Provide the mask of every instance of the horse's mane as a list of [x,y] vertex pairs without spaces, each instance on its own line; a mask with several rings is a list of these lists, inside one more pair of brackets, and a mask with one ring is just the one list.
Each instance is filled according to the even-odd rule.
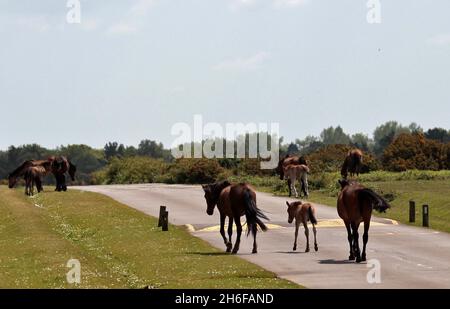
[[25,169],[31,165],[32,165],[32,160],[28,160],[23,163],[17,168],[12,172],[9,175],[9,176],[16,177],[21,175]]

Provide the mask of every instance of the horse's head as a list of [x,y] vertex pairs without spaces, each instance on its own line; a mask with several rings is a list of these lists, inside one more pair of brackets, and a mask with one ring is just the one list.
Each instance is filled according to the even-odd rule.
[[232,184],[227,181],[225,180],[226,181],[217,182],[212,184],[202,185],[205,194],[204,195],[205,199],[207,203],[207,211],[206,211],[208,215],[213,215],[214,211],[214,209],[219,199],[220,194],[224,188]]
[[303,203],[300,201],[290,203],[287,201],[286,200],[286,204],[288,208],[287,210],[288,214],[288,223],[291,224],[296,216],[298,209],[298,207]]
[[16,186],[17,181],[17,177],[10,175],[8,177],[8,182],[9,180],[8,186],[10,189],[14,188],[15,184]]
[[338,180],[339,185],[340,183],[341,189],[341,190],[345,188],[346,186],[350,185],[350,184],[349,180],[345,179],[342,179]]
[[75,181],[75,174],[77,170],[77,169],[76,165],[73,164],[69,162],[69,168],[68,172],[70,176],[72,181]]

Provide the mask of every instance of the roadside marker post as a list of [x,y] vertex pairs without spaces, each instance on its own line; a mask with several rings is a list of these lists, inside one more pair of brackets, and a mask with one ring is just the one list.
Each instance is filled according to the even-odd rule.
[[425,204],[422,209],[423,211],[423,227],[429,227],[429,206]]
[[163,215],[162,226],[162,231],[167,231],[169,230],[168,225],[169,227],[168,220],[168,211],[165,211]]
[[409,202],[409,222],[411,223],[415,222],[415,209],[416,209],[415,205],[415,201],[411,200]]
[[163,224],[163,218],[164,214],[166,211],[166,206],[160,206],[159,218],[158,223],[158,227],[161,227]]

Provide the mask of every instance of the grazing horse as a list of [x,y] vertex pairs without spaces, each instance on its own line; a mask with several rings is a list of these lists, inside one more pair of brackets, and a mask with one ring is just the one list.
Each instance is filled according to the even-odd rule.
[[341,169],[341,174],[344,179],[347,179],[349,172],[351,177],[353,177],[355,173],[358,177],[361,171],[363,158],[363,154],[361,150],[357,149],[352,149],[354,150],[349,151],[345,159]]
[[[284,180],[285,179],[284,170],[285,167],[291,164],[296,165],[308,165],[307,162],[306,158],[303,156],[294,156],[287,154],[285,157],[280,160],[276,169],[276,171],[279,175],[280,176],[280,180]],[[292,195],[291,188],[291,183],[289,179],[287,179],[289,194],[290,197]],[[302,191],[304,191],[304,184],[302,181],[301,186],[302,184]]]
[[[50,168],[50,172],[54,174],[56,181],[56,187],[55,191],[64,191],[68,189],[65,183],[65,178],[64,174],[68,172],[72,180],[75,180],[76,166],[64,157],[57,157],[53,156],[45,160],[29,160],[24,162],[17,168],[12,172],[8,175],[9,184],[9,188],[13,188],[16,184],[19,177],[24,176],[25,172],[29,167],[34,166],[44,166],[48,172]],[[50,166],[47,165],[50,164]]]
[[309,168],[305,165],[291,165],[293,164],[286,166],[284,169],[284,175],[290,185],[290,192],[289,196],[291,196],[292,189],[294,191],[295,195],[295,197],[298,197],[298,193],[296,188],[295,185],[295,181],[298,179],[301,185],[301,192],[303,192],[304,196],[307,197],[309,196],[307,175],[309,172]]
[[[219,209],[220,217],[220,232],[226,246],[226,252],[238,253],[242,231],[242,227],[240,219],[245,214],[248,230],[247,236],[251,232],[254,239],[252,253],[257,253],[256,233],[257,235],[258,225],[262,231],[266,231],[268,227],[260,220],[263,219],[269,220],[256,205],[256,193],[249,185],[244,183],[236,184],[232,184],[227,181],[223,181],[202,186],[204,191],[207,204],[207,215],[213,215],[215,206]],[[233,250],[232,247],[232,231],[233,221],[237,229],[237,237]],[[224,228],[226,217],[229,217],[228,230],[228,240],[225,235],[225,228]]]
[[[344,222],[347,230],[350,253],[349,260],[356,260],[356,262],[366,261],[366,247],[368,240],[368,231],[369,231],[372,209],[374,209],[380,212],[385,212],[390,206],[384,199],[372,190],[367,188],[356,182],[350,182],[347,180],[339,180],[341,187],[341,191],[338,197],[337,204],[337,210],[340,217]],[[362,255],[360,255],[358,228],[361,222],[364,222],[363,247]]]
[[312,224],[314,237],[314,247],[315,251],[318,251],[318,248],[316,236],[316,228],[317,220],[315,215],[316,211],[313,205],[309,203],[303,203],[300,201],[290,203],[286,201],[287,206],[288,218],[288,223],[291,224],[295,218],[295,238],[293,250],[296,251],[297,247],[298,230],[301,222],[304,226],[306,239],[307,242],[305,252],[310,252],[309,241],[309,231],[307,223],[309,220]]
[[29,196],[33,196],[34,194],[34,187],[35,185],[39,194],[42,190],[43,192],[42,182],[42,178],[50,172],[50,167],[49,162],[48,164],[41,166],[43,165],[35,166],[30,166],[26,169],[24,174],[25,184],[25,194]]
[[73,182],[75,179],[76,166],[71,163],[65,156],[55,157],[53,156],[48,159],[51,161],[52,167],[52,172],[56,179],[56,186],[55,191],[67,191],[67,187],[66,182],[65,173],[68,172]]

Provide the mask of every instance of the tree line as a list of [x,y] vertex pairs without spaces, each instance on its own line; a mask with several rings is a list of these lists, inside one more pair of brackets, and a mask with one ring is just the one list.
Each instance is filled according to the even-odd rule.
[[[319,136],[308,136],[290,143],[284,143],[280,137],[280,156],[291,154],[306,155],[313,164],[313,171],[334,171],[342,163],[342,159],[348,150],[354,147],[360,148],[366,153],[364,162],[366,171],[381,169],[393,171],[401,171],[409,169],[429,169],[433,170],[450,169],[450,130],[442,128],[433,128],[426,131],[414,123],[404,126],[394,121],[389,121],[377,127],[374,131],[372,137],[361,133],[351,135],[346,133],[340,126],[325,128]],[[148,158],[153,159],[151,172],[154,176],[163,168],[163,172],[170,171],[167,182],[194,181],[192,174],[196,175],[200,173],[202,169],[208,169],[208,161],[200,160],[187,161],[183,160],[176,160],[172,157],[170,149],[166,149],[162,143],[153,140],[145,139],[136,146],[128,146],[114,141],[106,143],[103,149],[96,149],[86,145],[73,145],[61,146],[54,149],[48,149],[36,144],[17,146],[11,146],[5,151],[0,151],[0,179],[6,179],[8,174],[23,162],[32,159],[43,159],[53,155],[65,155],[78,167],[77,183],[81,184],[98,183],[98,178],[122,179],[123,174],[119,170],[133,167],[133,161],[135,166],[144,166],[145,160],[135,161],[131,158]],[[210,160],[214,161],[206,176],[197,176],[203,180],[210,178],[221,169],[230,170],[234,173],[257,174],[274,173],[270,171],[263,171],[259,169],[258,159],[225,159]],[[155,180],[148,176],[136,176],[136,170],[128,181],[134,181],[136,177],[141,180]],[[246,139],[250,140],[250,135],[246,135]]]

